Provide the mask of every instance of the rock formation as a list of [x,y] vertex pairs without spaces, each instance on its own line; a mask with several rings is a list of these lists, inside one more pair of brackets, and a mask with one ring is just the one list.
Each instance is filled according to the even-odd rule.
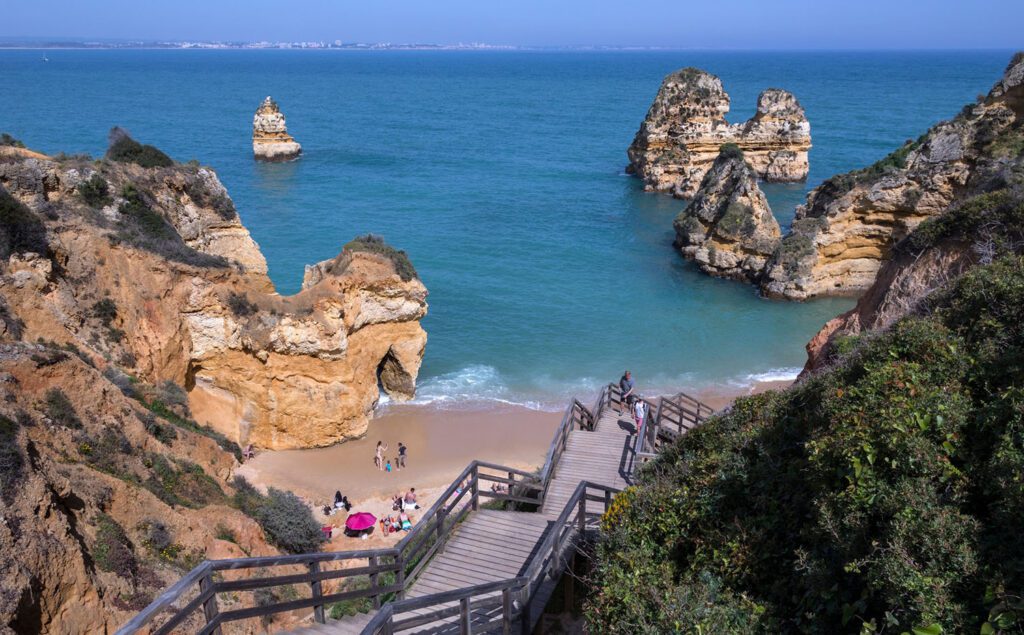
[[704,176],[700,187],[690,204],[675,218],[676,245],[685,257],[695,261],[702,270],[710,274],[755,282],[780,240],[781,231],[764,195],[759,188],[754,170],[744,159],[744,153],[735,146],[727,146]]
[[626,171],[642,178],[646,190],[669,192],[678,197],[689,198],[695,194],[706,171],[710,168],[724,143],[736,144],[745,152],[747,160],[760,178],[770,181],[799,181],[805,179],[809,170],[807,153],[811,145],[810,126],[802,107],[793,95],[781,89],[767,89],[759,95],[756,115],[744,124],[729,124],[725,119],[731,103],[719,78],[696,68],[685,68],[666,77],[628,151],[629,163]]
[[275,101],[268,95],[256,111],[253,122],[253,149],[255,158],[259,160],[274,161],[285,161],[297,158],[301,153],[301,145],[294,140],[287,132],[285,118]]
[[988,95],[978,103],[966,106],[954,119],[937,124],[918,140],[910,142],[868,168],[832,177],[809,193],[806,204],[798,208],[790,234],[786,236],[767,268],[761,288],[765,296],[802,299],[818,295],[859,293],[870,287],[883,264],[889,259],[892,246],[909,234],[921,221],[942,214],[953,201],[984,185],[985,179],[1000,178],[1001,166],[1020,153],[1022,104],[1024,97],[1024,61],[1017,56]]

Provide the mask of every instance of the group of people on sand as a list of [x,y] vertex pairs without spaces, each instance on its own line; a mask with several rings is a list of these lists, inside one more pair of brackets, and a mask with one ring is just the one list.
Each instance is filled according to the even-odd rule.
[[639,433],[646,417],[647,405],[645,400],[635,392],[635,384],[630,371],[626,370],[620,379],[619,386],[621,392],[618,413],[623,415],[623,407],[628,409],[634,420],[637,432]]
[[383,471],[390,473],[394,469],[400,470],[406,467],[407,447],[401,442],[398,443],[397,455],[394,460],[394,467],[390,459],[386,459],[385,454],[390,447],[382,441],[378,441],[375,451],[374,462],[377,469]]
[[385,534],[401,531],[407,531],[412,529],[412,520],[407,512],[420,509],[418,502],[415,488],[413,486],[404,496],[396,494],[392,499],[392,510],[400,513],[394,516],[390,515],[380,519],[381,530]]

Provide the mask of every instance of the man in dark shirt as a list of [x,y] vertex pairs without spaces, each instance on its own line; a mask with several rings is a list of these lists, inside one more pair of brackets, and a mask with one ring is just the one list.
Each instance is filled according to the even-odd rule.
[[398,446],[397,469],[401,470],[406,467],[406,456],[407,448],[403,443],[399,442]]
[[629,406],[634,398],[634,382],[631,376],[631,372],[626,370],[619,383],[621,394],[621,398],[619,406],[619,414],[622,414],[624,406]]

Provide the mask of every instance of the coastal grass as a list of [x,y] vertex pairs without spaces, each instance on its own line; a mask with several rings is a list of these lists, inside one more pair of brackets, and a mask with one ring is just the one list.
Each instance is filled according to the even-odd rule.
[[8,133],[4,132],[5,133],[0,133],[0,146],[4,146],[20,148],[24,148],[26,147],[24,143]]
[[20,482],[24,474],[25,461],[18,444],[18,434],[20,426],[17,420],[0,415],[0,497],[7,505],[12,503]]
[[357,237],[343,246],[342,256],[332,269],[332,273],[336,275],[343,273],[350,262],[350,258],[345,258],[346,254],[350,254],[354,252],[363,252],[377,254],[390,260],[400,278],[407,282],[419,277],[405,251],[397,249],[386,243],[382,237],[374,234],[367,234]]
[[102,208],[111,203],[113,199],[110,195],[109,185],[103,177],[95,172],[89,179],[79,184],[77,191],[85,203],[91,207],[96,208]]
[[885,333],[846,339],[832,367],[787,390],[738,399],[732,409],[681,437],[641,472],[638,485],[622,492],[605,516],[586,614],[594,633],[657,632],[974,633],[1019,632],[1024,623],[1024,543],[1019,536],[1024,513],[1024,322],[1024,258],[1013,253],[972,270],[930,299],[925,310],[898,322]]
[[0,186],[0,260],[6,260],[13,254],[19,254],[31,252],[46,255],[49,250],[46,228],[41,219],[25,205]]
[[170,157],[154,146],[141,144],[133,139],[125,130],[119,127],[115,127],[110,130],[109,139],[110,143],[106,154],[106,158],[113,161],[123,163],[133,163],[144,168],[165,167],[172,167],[175,163]]

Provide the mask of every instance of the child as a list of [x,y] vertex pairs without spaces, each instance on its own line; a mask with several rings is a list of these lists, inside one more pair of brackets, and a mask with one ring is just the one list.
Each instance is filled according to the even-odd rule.
[[386,468],[385,468],[388,473],[392,472],[392,465],[391,460],[388,460],[386,464]]
[[408,531],[411,530],[412,526],[411,521],[408,515],[404,511],[399,514],[399,519],[401,522],[401,529]]

